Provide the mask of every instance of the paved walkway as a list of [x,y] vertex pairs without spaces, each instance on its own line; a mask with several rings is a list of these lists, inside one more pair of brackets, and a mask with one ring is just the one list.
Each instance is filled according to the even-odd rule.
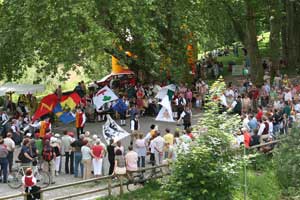
[[[160,131],[163,133],[166,128],[170,128],[173,133],[176,128],[183,129],[183,126],[176,126],[176,123],[162,122],[155,121],[154,117],[141,117],[140,122],[141,126],[141,130],[145,135],[150,129],[151,124],[155,124],[158,125]],[[44,197],[46,199],[51,199],[58,196],[62,196],[88,190],[99,188],[99,183],[94,184],[90,183],[81,186],[75,187],[71,187],[63,189],[56,190],[46,193]],[[99,136],[103,142],[104,140],[102,133],[102,126],[105,122],[97,122],[93,123],[87,123],[85,129],[91,132],[91,136],[95,134]],[[55,185],[59,185],[73,182],[81,180],[80,178],[76,178],[70,175],[64,174],[63,171],[60,175],[55,177]],[[62,134],[63,130],[68,129],[66,130],[72,131],[76,134],[76,130],[74,124],[64,125],[59,123],[54,125],[53,132]],[[11,195],[22,191],[22,189],[11,189],[8,185],[0,183],[0,196]],[[107,157],[103,160],[103,165],[104,175],[108,174],[109,165]],[[84,197],[76,198],[71,199],[90,199],[91,196],[97,197],[95,196],[103,196],[107,195],[107,192],[102,192],[102,193],[90,195]],[[192,124],[196,123],[200,116],[200,113],[193,111],[193,117]],[[128,137],[122,140],[122,143],[124,146],[126,150],[130,142],[130,138]],[[127,118],[127,126],[123,127],[125,130],[130,131],[129,122]],[[64,169],[64,164],[61,168]],[[64,162],[64,157],[63,159],[62,165]],[[147,161],[150,159],[147,157]]]

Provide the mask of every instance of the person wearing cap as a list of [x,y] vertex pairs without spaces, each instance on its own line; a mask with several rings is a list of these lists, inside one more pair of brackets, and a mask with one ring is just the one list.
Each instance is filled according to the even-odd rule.
[[50,142],[51,147],[52,147],[55,154],[56,155],[54,159],[55,167],[55,175],[57,176],[59,175],[59,171],[61,159],[61,149],[56,137],[51,137]]
[[23,177],[22,178],[22,182],[24,189],[24,190],[27,195],[27,199],[29,200],[33,200],[40,199],[40,192],[39,192],[41,188],[38,186],[37,185],[37,181],[33,174],[33,173],[31,168],[27,168]]
[[63,136],[61,140],[62,140],[61,152],[65,155],[65,173],[68,174],[74,174],[74,168],[73,164],[74,160],[73,161],[74,153],[72,150],[71,144],[72,142],[72,137],[69,135],[67,130],[64,130],[63,132]]
[[12,139],[12,134],[13,133],[9,132],[8,131],[6,139],[5,137],[4,140],[4,146],[5,144],[8,151],[8,156],[7,156],[9,167],[9,173],[13,172],[12,171],[13,161],[14,152],[15,148],[15,143]]
[[86,116],[84,112],[83,112],[81,108],[77,108],[75,118],[76,118],[75,122],[77,133],[77,137],[79,140],[79,136],[82,134],[84,134],[84,131],[83,131],[85,124],[86,120]]
[[90,145],[92,145],[92,139],[90,137],[90,132],[89,131],[85,131],[84,136],[85,134],[85,138],[83,139],[87,140]]
[[[4,141],[1,136],[0,139],[0,165],[3,175],[3,183],[7,183],[7,179],[8,171],[7,172],[8,166],[8,161],[7,157],[9,152],[8,151],[6,145],[5,146]],[[1,175],[0,177],[1,179]]]

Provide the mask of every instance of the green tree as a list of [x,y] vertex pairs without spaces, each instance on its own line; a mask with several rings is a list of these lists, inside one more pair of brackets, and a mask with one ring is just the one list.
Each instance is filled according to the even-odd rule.
[[[195,143],[191,144],[187,153],[183,151],[179,153],[177,160],[173,166],[172,164],[172,173],[167,184],[165,186],[168,196],[172,199],[231,199],[233,194],[234,188],[238,181],[238,176],[241,162],[232,147],[233,137],[233,132],[237,130],[241,120],[237,116],[225,114],[219,114],[218,100],[208,102],[207,108],[198,124],[193,132],[197,133],[201,132],[201,136],[196,139]],[[218,81],[212,86],[210,100],[217,98],[225,88],[225,85],[223,81]]]

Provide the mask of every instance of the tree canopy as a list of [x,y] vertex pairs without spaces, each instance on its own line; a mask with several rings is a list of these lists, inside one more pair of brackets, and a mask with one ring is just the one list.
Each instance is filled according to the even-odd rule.
[[[168,71],[172,76],[180,81],[184,79],[191,69],[189,62],[188,64],[187,46],[192,44],[194,61],[196,61],[198,47],[208,51],[223,45],[229,45],[236,41],[240,41],[248,50],[254,74],[251,78],[256,82],[261,82],[262,74],[260,63],[260,54],[256,38],[259,33],[271,31],[270,47],[273,51],[271,56],[275,68],[279,61],[278,55],[286,59],[291,66],[299,66],[299,41],[299,6],[299,1],[282,1],[270,0],[266,1],[250,0],[141,0],[127,0],[113,1],[107,0],[81,1],[29,0],[20,1],[12,0],[1,0],[0,5],[0,78],[8,80],[19,79],[27,68],[35,66],[41,76],[59,74],[63,77],[67,76],[70,70],[74,71],[78,66],[82,66],[87,74],[93,74],[103,69],[102,63],[106,63],[112,54],[119,59],[122,64],[126,64],[135,71],[142,71],[147,75],[154,76],[164,71]],[[136,56],[130,57],[126,56],[126,50]]]

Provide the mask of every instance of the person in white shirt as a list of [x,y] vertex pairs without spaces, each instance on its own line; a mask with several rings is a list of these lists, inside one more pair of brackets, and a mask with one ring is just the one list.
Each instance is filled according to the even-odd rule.
[[153,139],[154,150],[155,160],[155,164],[157,165],[161,165],[163,160],[163,154],[164,146],[165,142],[163,137],[160,134],[160,132],[157,132],[157,137]]
[[8,131],[6,139],[5,137],[4,140],[4,146],[5,144],[8,151],[7,159],[8,161],[9,169],[9,173],[13,172],[12,171],[13,161],[15,146],[15,143],[12,138],[12,134],[13,133],[9,132]]
[[283,94],[285,103],[286,102],[291,102],[292,100],[292,94],[289,88],[286,88],[284,93]]

